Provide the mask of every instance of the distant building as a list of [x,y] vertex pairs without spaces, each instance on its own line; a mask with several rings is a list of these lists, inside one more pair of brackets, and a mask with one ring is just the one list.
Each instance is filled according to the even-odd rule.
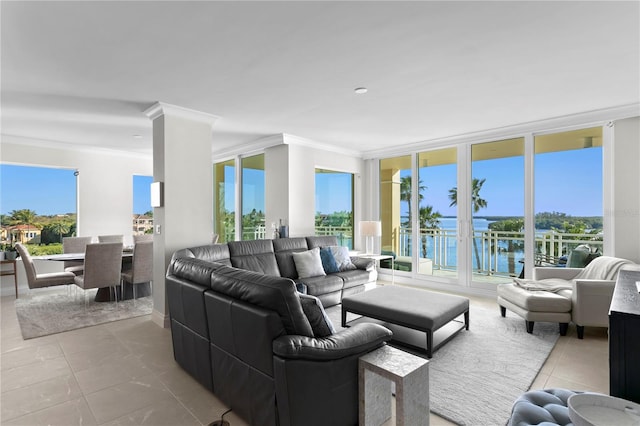
[[41,240],[41,230],[33,225],[15,225],[15,226],[2,227],[2,240],[11,245],[15,245],[15,243],[30,244],[40,244]]
[[146,215],[139,215],[133,214],[133,235],[139,235],[147,233],[151,233],[153,230],[153,217]]

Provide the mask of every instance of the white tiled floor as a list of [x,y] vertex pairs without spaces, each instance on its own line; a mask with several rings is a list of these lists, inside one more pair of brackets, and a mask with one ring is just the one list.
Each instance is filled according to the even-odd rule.
[[[5,425],[86,425],[206,425],[219,418],[228,409],[219,400],[184,372],[174,361],[169,330],[159,328],[146,316],[28,340],[22,340],[12,297],[2,297],[0,302],[1,316],[0,362],[1,366],[0,424]],[[561,337],[532,386],[536,389],[559,387],[608,393],[608,350],[606,330],[586,328],[584,340],[578,340],[571,326],[567,337]],[[499,310],[494,300],[472,297],[470,303],[479,304]],[[233,426],[247,424],[232,413],[224,416]],[[431,414],[431,424],[436,426],[452,424]]]

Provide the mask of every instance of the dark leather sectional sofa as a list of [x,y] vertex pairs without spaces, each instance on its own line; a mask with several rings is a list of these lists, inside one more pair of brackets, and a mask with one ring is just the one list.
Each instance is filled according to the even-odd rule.
[[[358,423],[358,357],[383,345],[391,338],[391,331],[373,323],[359,324],[342,331],[328,335],[319,332],[318,321],[323,322],[321,303],[312,302],[313,310],[300,299],[314,300],[296,291],[296,275],[291,253],[325,245],[337,245],[334,237],[309,237],[287,239],[235,242],[184,249],[175,253],[168,268],[166,283],[175,360],[191,375],[249,423],[255,425],[352,425]],[[327,305],[339,303],[342,295],[364,290],[364,283],[354,284],[371,279],[371,271],[364,269],[335,273],[320,279],[304,279],[308,293],[317,295]]]

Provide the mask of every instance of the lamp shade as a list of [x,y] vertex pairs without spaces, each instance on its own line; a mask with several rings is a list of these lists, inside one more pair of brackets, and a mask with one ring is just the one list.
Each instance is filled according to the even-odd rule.
[[369,237],[376,237],[382,235],[382,229],[380,221],[362,221],[358,224],[360,224],[360,232],[362,236]]

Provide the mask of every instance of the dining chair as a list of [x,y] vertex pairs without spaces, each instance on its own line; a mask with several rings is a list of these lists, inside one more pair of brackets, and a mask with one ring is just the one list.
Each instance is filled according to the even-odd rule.
[[[84,271],[83,275],[75,276],[74,281],[77,286],[85,290],[108,287],[114,289],[114,297],[117,305],[117,287],[120,283],[120,278],[122,267],[122,243],[114,242],[116,243],[100,243],[88,244],[86,248],[84,264]],[[85,306],[86,304],[86,292],[85,294]]]
[[[93,237],[90,236],[86,237],[63,237],[63,253],[85,253],[86,245],[91,243]],[[82,261],[64,261],[64,270],[67,272],[71,272],[77,275],[82,275],[84,269],[84,265]]]
[[101,243],[109,243],[118,242],[123,245],[124,240],[124,236],[122,235],[100,235],[102,236],[98,236],[98,242]]
[[38,274],[35,267],[33,260],[25,246],[17,242],[15,246],[22,260],[25,270],[28,286],[31,289],[39,288],[62,285],[69,285],[74,284],[75,273],[70,272],[64,272],[46,273]]
[[136,284],[140,284],[149,282],[152,286],[153,274],[153,242],[149,241],[135,243],[133,250],[133,255],[130,269],[122,272],[121,276],[122,280],[121,285],[121,291],[124,299],[124,282],[131,283],[133,288],[133,298],[136,299]]
[[137,235],[134,235],[133,237],[134,245],[138,243],[143,242],[153,241],[153,234],[141,234]]

